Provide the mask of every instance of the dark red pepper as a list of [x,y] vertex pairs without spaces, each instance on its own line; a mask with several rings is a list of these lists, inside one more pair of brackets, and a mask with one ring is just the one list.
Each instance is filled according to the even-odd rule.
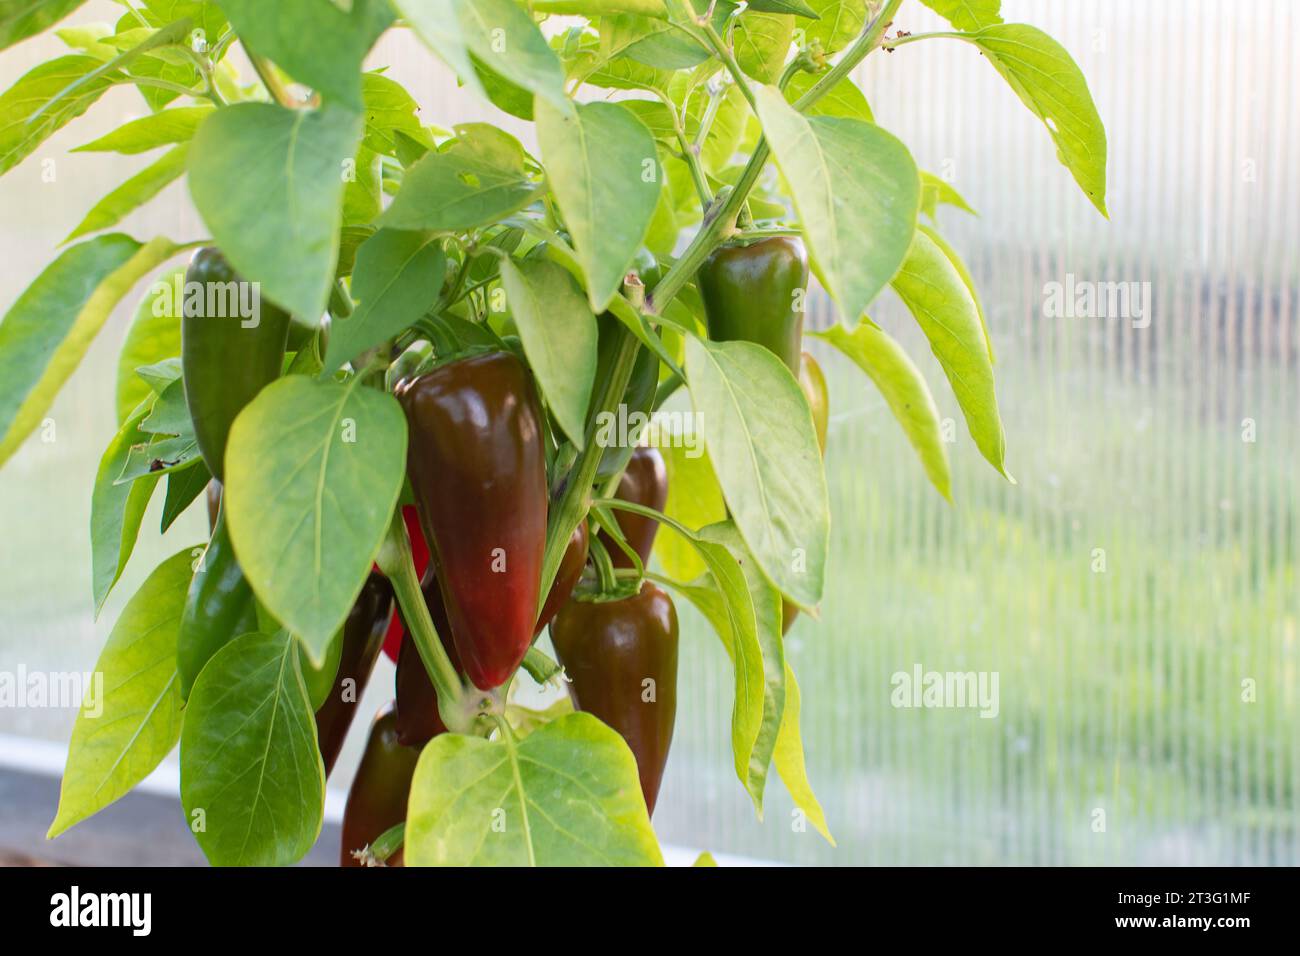
[[510,678],[530,646],[535,623],[546,532],[548,502],[541,414],[526,368],[509,352],[493,352],[455,360],[401,385],[396,392],[409,420],[408,472],[432,551],[456,647],[469,679],[481,690],[496,688]]
[[388,579],[372,571],[345,622],[342,635],[342,647],[337,674],[329,695],[316,713],[319,746],[327,775],[332,771],[379,653],[393,609],[393,593]]
[[[397,739],[393,707],[389,705],[379,712],[373,724],[364,753],[348,795],[343,818],[340,866],[352,867],[365,865],[353,854],[365,849],[385,832],[405,820],[410,786],[420,753],[420,748],[402,746]],[[390,866],[402,866],[402,850],[387,861]]]
[[638,595],[617,601],[601,602],[568,601],[550,626],[553,645],[570,681],[568,688],[576,709],[592,714],[623,736],[637,760],[642,791],[649,811],[653,813],[672,738],[675,719],[678,652],[678,619],[670,596],[653,584],[646,581]]
[[[668,486],[666,467],[660,450],[652,447],[638,447],[633,453],[618,487],[615,497],[663,512],[667,500]],[[643,565],[649,561],[659,522],[651,518],[625,511],[615,511],[615,517],[623,535],[640,557]],[[598,536],[616,568],[633,568],[633,561],[606,532],[602,531]]]

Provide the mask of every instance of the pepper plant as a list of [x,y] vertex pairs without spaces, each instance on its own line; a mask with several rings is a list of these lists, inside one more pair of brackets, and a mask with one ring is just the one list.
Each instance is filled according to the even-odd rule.
[[[395,606],[401,651],[396,709],[380,714],[349,803],[343,861],[419,864],[661,864],[650,817],[676,719],[677,607],[684,598],[715,630],[736,677],[730,736],[736,775],[759,815],[774,770],[807,823],[832,840],[804,767],[799,691],[782,636],[799,610],[815,617],[826,586],[830,516],[822,458],[828,408],[824,377],[801,345],[810,270],[838,309],[839,323],[815,336],[844,354],[878,387],[939,494],[950,497],[949,464],[934,400],[916,365],[867,312],[887,286],[906,305],[937,357],[980,453],[1008,480],[990,343],[971,275],[935,224],[939,206],[971,207],[880,124],[850,74],[866,58],[923,41],[975,49],[1043,125],[1061,163],[1104,216],[1106,136],[1080,70],[1061,45],[1031,25],[1006,23],[992,0],[394,0],[121,0],[117,22],[64,24],[82,0],[0,0],[0,49],[53,29],[71,50],[31,70],[0,98],[0,173],[9,172],[118,85],[137,87],[142,115],[77,150],[157,157],[95,205],[0,323],[0,462],[35,430],[116,304],[149,280],[119,357],[115,434],[105,448],[92,493],[93,604],[98,612],[129,560],[149,501],[165,486],[162,531],[208,490],[212,535],[160,564],[126,605],[98,661],[104,694],[77,717],[52,837],[122,797],[180,743],[182,805],[197,842],[212,864],[292,864],[318,839],[326,780]],[[369,54],[386,31],[410,32],[483,104],[485,120],[443,128]],[[112,230],[123,217],[183,176],[206,234],[140,239]],[[514,688],[568,682],[571,695],[545,710],[520,706]],[[922,3],[952,25],[939,33],[902,29]],[[529,125],[528,147],[489,120],[503,112]],[[536,640],[554,616],[554,659]],[[411,540],[433,553],[417,570]]]

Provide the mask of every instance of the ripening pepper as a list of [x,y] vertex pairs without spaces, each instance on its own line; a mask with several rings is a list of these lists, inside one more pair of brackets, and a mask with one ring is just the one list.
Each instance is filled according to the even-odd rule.
[[780,358],[793,374],[798,375],[802,341],[804,297],[808,281],[808,261],[803,242],[796,237],[772,237],[746,245],[724,246],[711,253],[698,272],[698,285],[703,299],[710,338],[716,341],[749,341],[766,347]]
[[671,597],[653,584],[646,581],[638,595],[614,601],[598,602],[568,601],[551,625],[552,643],[569,679],[569,692],[576,709],[592,714],[622,735],[636,758],[642,790],[649,813],[653,813],[672,738],[675,720],[678,649],[678,621]]
[[[404,632],[401,641],[396,673],[396,694],[397,730],[401,743],[408,745],[420,745],[446,730],[438,710],[437,693],[420,656],[414,638]],[[582,521],[572,536],[535,628],[535,635],[541,632],[568,598],[581,575],[587,558],[588,536],[586,523]],[[421,589],[434,626],[455,669],[460,672],[461,666],[449,625],[437,577],[431,568],[421,583]]]
[[208,660],[224,645],[238,636],[259,630],[255,597],[235,556],[225,520],[224,509],[219,509],[210,541],[191,582],[182,616],[177,648],[177,670],[182,697],[187,698],[195,680]]
[[186,398],[200,452],[212,475],[220,481],[224,478],[224,454],[231,425],[240,411],[268,384],[280,376],[287,343],[289,315],[266,300],[258,301],[254,316],[224,315],[220,313],[236,311],[229,306],[240,301],[241,279],[218,249],[209,246],[196,252],[186,272],[186,289],[200,287],[203,295],[185,295],[181,329],[181,359]]
[[408,473],[430,545],[458,654],[470,681],[482,691],[498,687],[512,675],[531,644],[537,609],[547,524],[548,499],[545,452],[538,401],[524,366],[511,352],[491,352],[454,360],[399,386],[396,392],[408,420]]
[[[829,396],[826,380],[820,367],[811,354],[803,352],[798,379],[810,407],[819,448],[824,455],[826,447],[829,423]],[[798,607],[783,599],[782,614],[782,634],[788,633],[798,615]]]
[[[397,739],[394,709],[389,705],[379,712],[372,726],[365,750],[348,795],[343,817],[340,866],[353,867],[365,865],[353,855],[366,848],[385,832],[405,820],[410,787],[420,753],[420,748],[403,746]],[[387,861],[390,866],[402,866],[402,850]]]
[[[617,498],[663,512],[667,500],[668,488],[666,467],[661,452],[656,448],[643,446],[636,449],[630,459],[616,492]],[[644,566],[649,560],[659,522],[645,516],[626,511],[615,511],[615,518],[625,538],[639,556]],[[598,535],[616,568],[631,568],[634,564],[622,547],[603,531]]]
[[331,772],[351,724],[361,697],[379,654],[393,608],[393,593],[389,581],[380,574],[371,572],[344,624],[341,637],[341,649],[337,672],[331,690],[315,714],[319,745],[327,775]]

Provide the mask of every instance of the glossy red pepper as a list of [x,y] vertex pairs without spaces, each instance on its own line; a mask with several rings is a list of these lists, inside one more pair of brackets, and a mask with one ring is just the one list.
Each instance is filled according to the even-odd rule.
[[[666,467],[661,452],[654,447],[638,447],[633,453],[618,487],[616,498],[649,507],[662,512],[667,500],[668,486]],[[649,561],[659,522],[651,518],[625,511],[615,511],[615,518],[627,541],[640,557],[643,565]],[[608,534],[603,531],[598,536],[616,568],[633,568],[632,560]]]
[[675,720],[678,652],[678,621],[671,597],[653,584],[646,581],[638,595],[613,602],[569,601],[552,622],[551,634],[554,647],[570,681],[568,688],[576,709],[592,714],[623,736],[636,758],[642,790],[649,811],[653,813],[672,738]]
[[393,593],[389,581],[378,573],[371,573],[345,622],[341,638],[342,645],[337,673],[332,688],[315,715],[320,749],[327,775],[332,771],[379,653],[393,610]]
[[456,360],[400,385],[396,392],[409,420],[408,472],[433,554],[456,647],[470,681],[486,691],[504,683],[514,672],[531,644],[536,616],[546,532],[548,503],[541,413],[525,368],[511,352],[492,352]]
[[[405,820],[410,786],[420,753],[420,748],[402,746],[397,739],[393,708],[389,705],[379,712],[373,724],[363,756],[349,792],[343,817],[340,865],[344,867],[364,866],[354,854],[363,850],[389,829]],[[402,866],[402,850],[387,862],[393,866]]]
[[534,627],[534,638],[548,625],[571,595],[581,576],[587,560],[589,547],[589,533],[586,521],[582,521],[572,534],[562,559],[554,581]]

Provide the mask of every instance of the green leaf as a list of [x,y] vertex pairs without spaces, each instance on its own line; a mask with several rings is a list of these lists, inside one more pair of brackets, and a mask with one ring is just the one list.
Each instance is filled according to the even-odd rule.
[[95,205],[77,227],[64,239],[66,243],[87,234],[103,230],[116,224],[125,216],[146,203],[185,172],[188,150],[187,143],[171,149],[155,162],[145,168],[108,194]]
[[836,347],[869,376],[886,401],[919,457],[931,482],[943,497],[951,501],[951,479],[947,450],[942,438],[939,413],[932,395],[921,373],[901,346],[869,319],[865,318],[852,332],[838,323],[823,333],[811,333]]
[[976,308],[991,364],[996,364],[996,360],[991,336],[986,318],[974,280],[967,266],[955,250],[935,229],[922,224],[918,226],[918,230],[930,238],[945,254],[961,278],[971,296]]
[[[762,687],[762,711],[744,773],[740,779],[751,796],[760,820],[762,816],[762,802],[768,771],[776,747],[785,705],[785,680],[788,670],[785,659],[782,635],[782,603],[780,594],[763,575],[732,522],[728,521],[708,526],[700,531],[700,538],[724,546],[739,565],[748,588],[755,626],[755,638],[761,661]],[[728,647],[734,650],[734,641]]]
[[[669,434],[658,430],[656,444],[665,462],[668,492],[664,513],[689,528],[698,529],[726,519],[726,508],[721,489],[703,442],[703,436],[691,430]],[[657,534],[654,543],[654,552],[668,576],[681,581],[693,580],[708,570],[692,543],[678,534]]]
[[419,120],[419,105],[399,83],[383,74],[371,72],[362,75],[362,97],[365,110],[365,133],[362,144],[373,152],[395,157],[399,156],[396,135],[401,132],[432,149],[434,145],[433,138]]
[[800,22],[807,44],[817,41],[821,42],[824,53],[828,57],[849,45],[861,32],[866,23],[867,11],[867,0],[808,0],[809,6],[819,15],[819,19],[809,22]]
[[255,633],[240,636],[216,652],[200,674],[189,696],[181,739],[181,799],[192,830],[207,859],[212,865],[262,866],[294,864],[310,850],[321,830],[326,777],[317,743],[315,724],[292,638],[284,632],[274,635]]
[[344,164],[354,158],[363,127],[360,114],[329,105],[319,110],[289,109],[264,103],[244,103],[218,110],[203,123],[196,134],[190,156],[189,183],[191,194],[216,243],[245,280],[261,282],[263,293],[276,304],[309,320],[323,313],[332,284],[339,247]]
[[476,59],[505,79],[547,100],[553,108],[566,112],[573,108],[564,91],[564,71],[562,65],[527,12],[511,0],[393,0],[394,5],[424,42],[452,69],[467,86],[487,96],[473,66]]
[[72,732],[57,813],[46,836],[50,840],[120,798],[151,773],[172,749],[181,735],[182,707],[176,673],[176,651],[181,617],[197,549],[186,549],[163,562],[152,572],[122,611],[93,670],[98,685],[88,689]]
[[[780,76],[794,36],[795,18],[787,13],[754,12],[743,15],[737,20],[733,39],[736,59],[744,73],[761,83],[775,83]],[[751,2],[751,10],[758,10]]]
[[402,187],[387,210],[378,220],[380,225],[394,229],[452,232],[488,225],[523,208],[538,196],[543,187],[528,178],[522,169],[499,166],[458,143],[446,152],[430,152],[406,171]]
[[[837,116],[860,120],[870,123],[874,121],[873,113],[864,95],[847,76],[818,99],[805,113],[810,116]],[[798,72],[791,78],[784,91],[787,101],[793,104],[816,84],[821,76],[805,72]]]
[[974,31],[1003,22],[1000,13],[1000,0],[920,0],[923,4],[936,12],[959,30]]
[[202,121],[214,111],[212,106],[194,106],[163,110],[124,124],[106,135],[74,149],[72,152],[114,152],[130,155],[145,152],[162,146],[189,141]]
[[813,268],[849,323],[854,322],[898,270],[906,256],[916,222],[920,198],[920,175],[905,145],[878,126],[858,120],[827,116],[804,117],[794,110],[775,87],[767,86],[756,89],[759,116],[804,228]]
[[817,18],[820,14],[804,0],[749,0],[747,5],[749,10],[757,12],[781,14],[794,14],[802,17]]
[[618,103],[591,103],[578,106],[572,116],[564,114],[539,101],[535,106],[537,133],[550,184],[564,218],[587,281],[587,298],[594,312],[603,311],[619,288],[633,262],[654,214],[663,180],[652,135],[635,115]]
[[159,26],[184,18],[190,19],[196,28],[203,31],[210,46],[215,43],[227,23],[226,14],[220,9],[217,0],[143,0],[146,16],[152,25]]
[[964,198],[945,180],[929,172],[921,171],[922,188],[920,210],[931,219],[935,219],[938,205],[945,204],[954,206],[973,215],[977,215],[974,209],[968,205]]
[[346,226],[371,223],[382,211],[382,170],[380,156],[363,146],[358,149],[353,174],[345,180],[342,222]]
[[204,493],[212,477],[201,457],[193,460],[189,466],[168,475],[163,511],[160,524],[160,534],[165,534],[172,524],[198,497]]
[[133,409],[153,393],[148,383],[137,374],[135,370],[180,355],[180,297],[174,294],[178,280],[183,284],[185,269],[178,269],[164,275],[146,294],[140,303],[121,347],[117,362],[116,395],[117,421],[119,425],[129,417]]
[[32,36],[38,35],[82,5],[86,0],[3,0],[0,4],[0,51]]
[[1109,218],[1105,203],[1107,146],[1105,130],[1082,73],[1067,51],[1056,40],[1034,27],[1023,24],[997,24],[964,37],[980,49],[1030,111],[1044,123],[1057,147],[1057,156],[1101,214]]
[[836,845],[827,823],[824,812],[813,790],[807,775],[799,721],[801,706],[801,695],[788,659],[785,663],[785,698],[780,727],[774,753],[774,764],[795,805],[832,846]]
[[692,400],[717,476],[737,527],[763,571],[784,595],[803,608],[814,608],[822,598],[829,541],[829,505],[824,471],[808,403],[795,379],[772,352],[748,342],[704,342],[690,337],[687,342],[686,367]]
[[976,306],[966,285],[942,249],[927,234],[918,231],[903,267],[893,281],[893,287],[924,332],[950,383],[964,414],[970,432],[981,453],[998,472],[1014,483],[1004,464],[1005,437],[997,406],[991,363],[986,339]]
[[96,474],[91,503],[92,585],[96,616],[124,569],[134,548],[142,520],[158,480],[158,475],[149,475],[129,484],[118,484],[117,479],[129,460],[132,446],[149,441],[150,436],[138,429],[150,407],[143,403],[122,425],[104,452]]
[[10,170],[30,154],[51,135],[88,109],[117,80],[115,76],[97,75],[78,89],[75,95],[63,97],[55,106],[36,116],[56,96],[76,81],[85,79],[102,66],[101,61],[95,57],[77,54],[65,56],[43,63],[26,74],[0,97],[0,176]]
[[595,316],[573,278],[561,265],[542,259],[519,261],[503,258],[500,268],[501,279],[527,358],[549,407],[563,430],[579,450],[583,448],[586,414],[596,373],[597,355],[597,326]]
[[357,377],[345,384],[289,375],[267,386],[239,415],[231,430],[226,457],[225,505],[233,543],[244,572],[258,598],[279,621],[305,644],[313,663],[319,663],[330,640],[343,623],[365,581],[404,483],[407,435],[405,416],[393,396],[361,386]]
[[665,20],[633,15],[623,14],[602,18],[599,23],[601,42],[600,53],[607,59],[627,57],[643,64],[663,70],[689,69],[710,58],[712,52]]
[[663,862],[639,787],[635,759],[621,736],[590,715],[579,713],[558,718],[519,740],[509,735],[495,741],[449,733],[437,736],[424,749],[416,769],[409,798],[405,858],[409,866],[503,865],[508,866],[663,866]]
[[220,0],[241,40],[259,54],[268,57],[292,77],[322,94],[356,110],[362,107],[361,65],[369,49],[395,17],[385,0],[352,0],[349,13],[332,3],[315,0]]
[[352,315],[331,325],[324,371],[332,372],[364,351],[386,341],[418,320],[438,299],[446,267],[446,257],[436,238],[422,233],[382,229],[359,247],[351,289],[352,296],[358,303]]
[[22,294],[0,324],[0,464],[7,460],[37,425],[115,307],[141,277],[184,248],[159,237],[142,246],[122,233],[98,237],[65,250]]
[[705,867],[703,868],[717,867],[717,863],[711,853],[704,851],[698,855],[691,867]]

